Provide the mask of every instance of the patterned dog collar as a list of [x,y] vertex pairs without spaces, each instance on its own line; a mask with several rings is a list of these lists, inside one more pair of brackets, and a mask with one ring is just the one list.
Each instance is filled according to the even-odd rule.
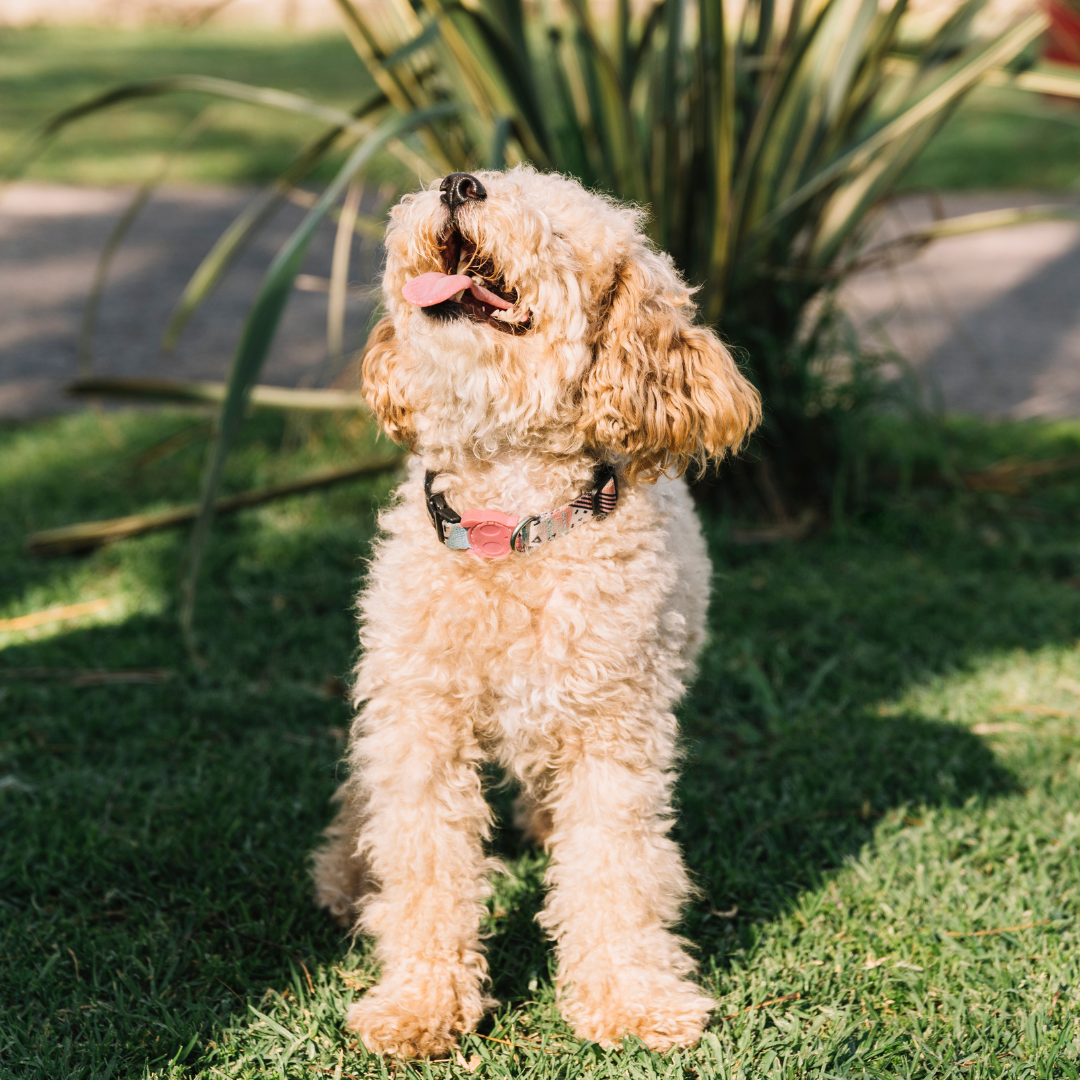
[[614,467],[601,463],[596,469],[592,489],[568,504],[546,513],[519,518],[492,510],[468,510],[459,515],[447,503],[443,494],[431,492],[437,473],[429,470],[425,476],[425,496],[428,511],[440,542],[452,550],[461,550],[485,558],[499,558],[514,552],[525,553],[566,534],[586,521],[603,519],[617,507],[618,485]]

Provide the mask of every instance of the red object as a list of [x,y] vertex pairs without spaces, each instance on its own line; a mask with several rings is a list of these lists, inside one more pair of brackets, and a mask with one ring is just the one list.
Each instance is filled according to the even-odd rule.
[[1045,6],[1050,22],[1044,45],[1044,59],[1060,63],[1080,66],[1080,12],[1073,8],[1057,0],[1048,0]]

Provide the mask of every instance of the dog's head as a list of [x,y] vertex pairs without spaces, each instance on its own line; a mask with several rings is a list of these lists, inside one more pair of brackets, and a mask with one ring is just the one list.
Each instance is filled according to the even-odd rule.
[[391,437],[415,446],[462,448],[483,458],[508,449],[537,449],[555,453],[589,452],[621,462],[629,479],[682,471],[690,461],[718,457],[741,443],[760,417],[760,400],[714,332],[693,324],[694,304],[669,257],[656,251],[641,230],[641,212],[589,191],[573,180],[520,167],[505,173],[454,174],[403,200],[393,209],[386,239],[385,302],[388,314],[373,330],[362,365],[365,396]]

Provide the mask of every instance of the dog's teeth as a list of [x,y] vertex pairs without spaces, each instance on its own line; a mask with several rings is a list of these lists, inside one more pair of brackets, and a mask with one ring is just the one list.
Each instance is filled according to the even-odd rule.
[[449,298],[454,302],[460,302],[466,290],[462,289]]

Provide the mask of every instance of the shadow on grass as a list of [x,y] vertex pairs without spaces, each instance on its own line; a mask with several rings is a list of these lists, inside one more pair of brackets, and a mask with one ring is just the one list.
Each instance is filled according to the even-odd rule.
[[[987,800],[1016,790],[1015,780],[978,737],[963,728],[913,715],[872,717],[850,713],[824,718],[811,716],[785,723],[783,731],[748,739],[746,731],[723,725],[702,734],[700,716],[684,717],[691,732],[678,792],[679,816],[676,833],[701,896],[688,907],[681,932],[693,942],[699,958],[723,969],[731,952],[747,943],[746,930],[788,913],[804,891],[822,887],[829,875],[871,842],[882,819],[899,816],[901,824],[920,824],[925,808],[963,805],[972,799]],[[531,889],[514,891],[515,905],[498,921],[488,945],[495,997],[511,1005],[535,997],[536,981],[549,973],[550,946],[534,920],[542,905],[542,868],[527,867]],[[496,846],[502,857],[512,859],[522,851],[517,835],[501,833]]]
[[[344,953],[344,936],[312,906],[305,859],[327,820],[349,711],[324,691],[324,678],[347,671],[355,638],[349,610],[376,487],[354,485],[308,499],[289,529],[278,518],[244,515],[218,530],[200,614],[210,668],[199,673],[184,662],[172,614],[133,615],[120,625],[87,628],[3,649],[0,677],[28,669],[170,667],[176,676],[161,684],[84,686],[9,677],[0,680],[0,915],[6,960],[0,972],[12,1076],[119,1075],[215,1038],[271,988],[301,995],[308,976],[323,982]],[[890,526],[847,542],[823,540],[795,548],[749,551],[724,546],[722,527],[710,527],[718,578],[710,644],[682,713],[686,742],[677,835],[704,896],[687,913],[685,929],[705,959],[720,967],[743,934],[782,915],[871,840],[883,815],[917,816],[926,808],[995,799],[1015,783],[981,740],[959,726],[880,708],[911,687],[999,652],[1076,639],[1080,629],[1075,593],[1044,571],[1038,540],[972,548],[973,521],[960,527],[950,517],[937,533]],[[504,890],[489,946],[496,995],[511,1006],[531,999],[548,979],[550,952],[533,919],[541,899],[542,867],[509,829],[500,830],[495,849],[522,869],[515,889]],[[58,463],[21,488],[22,521],[4,534],[4,594],[20,595],[20,581],[70,578],[74,562],[34,563],[17,552],[22,529],[54,516],[63,476]],[[147,537],[78,563],[78,573],[168,581],[178,540]],[[492,793],[504,821],[510,793]]]

